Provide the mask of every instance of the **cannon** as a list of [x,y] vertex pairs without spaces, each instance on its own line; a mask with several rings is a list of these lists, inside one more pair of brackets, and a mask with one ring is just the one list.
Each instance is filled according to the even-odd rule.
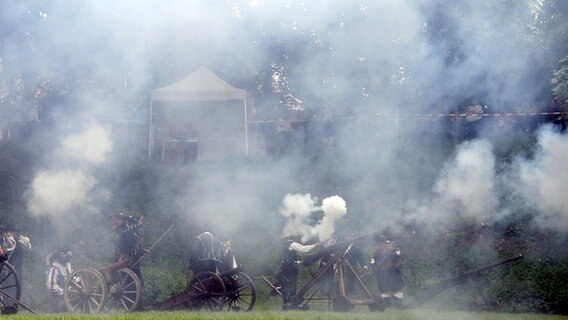
[[21,305],[20,299],[21,295],[21,285],[18,276],[15,271],[13,266],[4,260],[3,262],[0,262],[0,313],[3,314],[15,313],[18,309],[18,306]]
[[238,267],[228,271],[222,272],[201,272],[192,277],[183,292],[173,295],[159,304],[158,310],[162,311],[171,310],[187,309],[195,311],[205,310],[212,311],[242,311],[247,312],[252,310],[256,302],[256,289],[252,279]]
[[[371,311],[385,311],[385,302],[381,296],[372,294],[354,268],[346,257],[354,244],[373,236],[377,235],[377,233],[372,233],[360,236],[328,246],[318,245],[314,253],[307,254],[302,258],[302,263],[307,266],[323,258],[326,260],[308,282],[298,290],[291,300],[291,309],[309,309],[308,303],[313,300],[326,300],[333,311],[340,312],[345,312],[350,311],[357,305],[367,305]],[[331,283],[336,287],[324,289],[325,285]]]
[[[256,288],[251,278],[243,272],[240,266],[238,266],[235,256],[230,246],[230,241],[223,243],[223,253],[219,255],[212,255],[209,251],[205,250],[204,259],[200,254],[199,259],[194,257],[189,259],[197,259],[202,267],[193,269],[193,276],[188,283],[184,291],[180,293],[174,294],[159,304],[158,310],[175,310],[179,309],[221,311],[225,309],[228,311],[251,311],[256,303]],[[214,236],[208,232],[201,235],[206,236],[209,240],[211,245],[208,249],[214,252],[213,243]],[[207,249],[204,245],[198,249]]]
[[495,310],[499,308],[500,304],[496,301],[487,299],[484,294],[482,294],[480,286],[475,285],[485,272],[486,272],[501,266],[506,265],[524,258],[522,254],[517,256],[479,268],[475,270],[467,272],[451,278],[445,279],[424,287],[415,295],[409,298],[402,306],[406,308],[412,308],[417,307],[429,301],[447,289],[463,284],[469,284],[474,293],[480,296],[482,301],[474,301],[470,304],[470,308],[475,311],[483,309]]
[[128,311],[132,311],[136,309],[141,302],[142,286],[141,282],[135,273],[126,266],[126,262],[117,262],[101,269],[89,268],[79,269],[70,274],[65,283],[63,296],[65,305],[68,311],[72,313],[98,313],[104,310],[109,311],[113,309]]
[[[79,269],[70,274],[64,284],[64,292],[63,296],[65,305],[68,311],[72,313],[98,313],[102,311],[120,310],[129,312],[137,309],[141,303],[142,295],[142,284],[136,273],[127,267],[128,262],[124,261],[119,261],[100,269],[90,268]],[[174,223],[165,231],[139,259],[131,265],[136,265],[151,252],[154,247],[172,230],[175,225]]]

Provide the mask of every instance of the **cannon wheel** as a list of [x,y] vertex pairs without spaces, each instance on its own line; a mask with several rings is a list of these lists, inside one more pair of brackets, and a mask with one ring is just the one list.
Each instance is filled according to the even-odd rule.
[[252,310],[255,304],[256,300],[256,290],[253,282],[251,278],[243,272],[240,272],[235,275],[229,278],[229,289],[227,289],[227,293],[228,311],[243,311],[247,312]]
[[351,303],[347,297],[343,296],[338,296],[333,299],[332,305],[333,311],[338,312],[348,312],[353,310],[355,306]]
[[136,274],[131,270],[127,268],[122,268],[111,274],[111,280],[108,284],[108,290],[109,296],[107,308],[109,309],[119,309],[130,312],[135,310],[140,305],[142,290],[142,285],[140,280]]
[[208,309],[212,311],[222,311],[226,297],[226,289],[222,279],[216,274],[212,272],[201,272],[194,277],[190,282],[186,290],[189,302],[193,310]]
[[13,266],[8,263],[4,262],[0,264],[0,290],[3,294],[0,294],[0,303],[2,310],[6,310],[6,308],[17,307],[13,300],[19,301],[21,296],[21,287],[18,276]]
[[386,303],[384,299],[384,298],[379,295],[373,295],[373,299],[375,302],[368,305],[370,311],[376,311],[381,312],[385,311],[386,307]]
[[101,311],[105,304],[107,296],[107,288],[105,280],[102,274],[96,269],[89,268],[87,269],[80,269],[72,273],[67,279],[64,286],[64,299],[65,305],[68,311],[74,313],[97,313]]

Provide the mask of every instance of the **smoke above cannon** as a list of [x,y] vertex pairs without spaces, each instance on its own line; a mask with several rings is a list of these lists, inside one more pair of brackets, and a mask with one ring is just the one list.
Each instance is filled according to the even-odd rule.
[[[345,200],[337,195],[323,199],[321,206],[316,206],[317,199],[313,198],[310,194],[288,194],[283,198],[280,214],[286,218],[286,223],[282,231],[282,236],[300,236],[303,242],[314,238],[321,242],[329,240],[333,237],[335,230],[335,223],[348,213]],[[321,211],[323,215],[320,221],[313,221],[312,214]]]

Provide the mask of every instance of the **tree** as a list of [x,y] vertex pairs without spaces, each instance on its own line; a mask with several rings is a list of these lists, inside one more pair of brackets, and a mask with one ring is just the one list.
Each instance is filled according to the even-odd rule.
[[568,55],[567,55],[560,61],[560,65],[559,69],[555,70],[553,73],[553,77],[551,81],[553,94],[555,97],[559,97],[565,100],[568,100]]

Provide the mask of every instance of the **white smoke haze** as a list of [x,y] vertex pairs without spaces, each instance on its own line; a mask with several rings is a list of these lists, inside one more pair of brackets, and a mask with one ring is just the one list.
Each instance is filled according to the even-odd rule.
[[[282,205],[279,211],[280,215],[286,218],[286,222],[282,231],[282,236],[300,236],[303,242],[316,238],[321,242],[329,240],[333,238],[336,223],[347,213],[347,209],[345,200],[339,196],[332,196],[324,199],[321,206],[316,206],[317,198],[312,198],[311,194],[287,194],[282,201]],[[320,210],[324,213],[320,221],[314,222],[312,214]]]
[[568,224],[568,198],[565,191],[568,190],[568,164],[566,156],[568,155],[568,136],[559,133],[554,131],[549,127],[545,127],[539,132],[538,139],[539,148],[534,159],[529,160],[517,159],[517,167],[519,171],[519,180],[514,182],[511,187],[521,193],[526,202],[534,208],[539,210],[540,214],[537,219],[544,227],[559,230],[564,230]]
[[282,205],[279,212],[286,219],[286,223],[282,230],[282,236],[301,236],[302,241],[306,241],[313,236],[313,227],[308,220],[312,213],[317,211],[321,208],[316,205],[317,198],[312,198],[311,194],[287,194],[282,201]]
[[[313,237],[328,238],[334,231],[335,223],[347,213],[345,202],[336,197],[326,198],[320,207],[312,194],[283,194],[304,189],[318,195],[340,194],[349,200],[349,217],[373,231],[392,225],[405,214],[423,223],[436,223],[457,217],[485,222],[497,211],[495,161],[488,141],[474,141],[461,145],[450,160],[442,159],[446,154],[413,140],[430,134],[430,122],[404,117],[404,113],[428,113],[427,105],[439,100],[442,114],[471,95],[485,95],[492,110],[526,101],[543,104],[540,91],[549,81],[525,73],[527,65],[557,63],[555,53],[543,48],[548,44],[527,47],[527,40],[535,36],[526,26],[535,21],[516,11],[494,12],[490,1],[386,0],[355,2],[348,0],[310,2],[230,1],[171,0],[154,2],[100,0],[75,2],[48,1],[31,8],[24,2],[14,2],[4,16],[27,22],[45,12],[45,21],[31,26],[30,34],[41,55],[19,58],[10,37],[3,40],[0,52],[7,80],[11,65],[22,65],[22,74],[49,70],[71,86],[70,102],[64,109],[90,118],[126,116],[147,121],[151,90],[179,81],[204,64],[227,81],[237,79],[254,93],[256,72],[267,70],[274,59],[289,62],[284,74],[308,108],[330,107],[339,116],[346,105],[358,119],[352,122],[338,122],[334,154],[320,153],[310,168],[302,155],[293,155],[253,169],[235,162],[222,169],[197,163],[196,168],[168,168],[160,172],[165,178],[152,191],[155,199],[149,216],[160,216],[162,207],[180,214],[193,226],[224,235],[243,235],[238,231],[253,227],[270,234],[297,234],[305,240]],[[122,148],[96,123],[73,137],[56,137],[63,143],[57,151],[45,150],[49,157],[29,188],[28,205],[31,214],[60,217],[92,201],[93,191],[103,189],[96,169],[119,173],[129,170],[129,161],[107,162],[111,152],[118,153]],[[524,189],[537,188],[524,193],[535,207],[565,215],[567,206],[560,194],[563,171],[550,172],[549,166],[561,171],[560,155],[546,141],[557,139],[549,136],[542,141],[545,156],[523,166]],[[317,210],[324,210],[323,220],[317,231],[307,221]],[[442,23],[444,33],[436,36],[428,33],[434,23]],[[503,23],[503,17],[514,19],[515,23]],[[452,62],[444,60],[456,49]],[[518,1],[514,9],[522,8],[524,2]],[[272,108],[271,102],[264,104],[258,107]]]
[[39,170],[35,175],[31,184],[26,192],[26,205],[29,212],[33,217],[47,216],[56,221],[55,225],[60,228],[65,226],[59,222],[71,215],[85,214],[90,215],[99,211],[95,208],[101,204],[95,202],[110,198],[108,192],[104,187],[98,188],[96,192],[94,191],[99,182],[94,175],[94,169],[104,164],[112,150],[112,144],[107,130],[97,123],[90,123],[74,133],[61,137],[61,145],[53,150],[48,164],[51,168]]
[[64,139],[62,143],[63,152],[62,156],[67,157],[71,159],[74,158],[85,161],[91,164],[102,164],[108,155],[112,150],[112,143],[106,130],[101,126],[97,124],[91,124],[85,131],[75,135],[70,136]]
[[440,196],[439,200],[441,204],[451,210],[450,215],[453,214],[461,215],[465,218],[474,219],[478,221],[483,221],[490,218],[494,215],[497,203],[495,188],[495,160],[490,142],[483,140],[474,140],[463,144],[458,147],[456,157],[445,166],[437,182],[434,187],[436,193]]
[[93,188],[97,182],[94,178],[78,170],[52,171],[48,170],[40,172],[36,175],[28,191],[29,197],[27,204],[28,210],[32,216],[50,216],[56,219],[61,219],[72,212],[72,211],[89,204],[89,193]]
[[324,214],[321,220],[315,228],[315,232],[317,235],[319,241],[322,242],[332,239],[335,231],[335,226],[336,222],[342,218],[347,212],[346,203],[344,199],[336,195],[331,197],[325,198],[322,202],[321,208]]
[[497,215],[499,202],[497,198],[496,188],[495,157],[492,151],[492,145],[486,140],[472,140],[458,146],[455,156],[448,160],[441,169],[439,174],[433,186],[433,194],[405,202],[405,207],[400,209],[408,213],[400,216],[401,222],[408,220],[430,227],[448,226],[463,223],[492,223]]

